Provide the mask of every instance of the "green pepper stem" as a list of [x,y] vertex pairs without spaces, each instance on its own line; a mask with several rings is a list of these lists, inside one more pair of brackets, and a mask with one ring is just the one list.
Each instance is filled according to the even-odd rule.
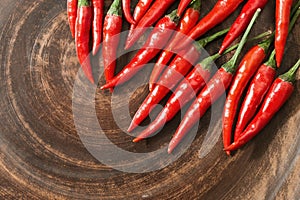
[[167,16],[174,22],[175,22],[177,25],[180,19],[180,16],[177,15],[177,9],[173,10],[170,14],[166,15]]
[[255,22],[261,11],[261,9],[257,9],[248,26],[241,40],[235,53],[231,59],[222,66],[226,71],[230,73],[234,73],[235,72],[237,67],[236,64],[238,57],[240,54],[244,45],[246,42],[248,36]]
[[78,7],[91,6],[90,1],[88,0],[79,0],[78,3]]
[[190,8],[191,8],[197,11],[200,11],[201,5],[201,0],[193,0],[190,4]]
[[300,65],[300,59],[298,59],[297,63],[287,72],[284,74],[283,74],[280,76],[278,77],[285,81],[293,83],[294,82],[296,77],[296,73]]
[[219,37],[224,35],[225,34],[229,31],[229,28],[227,28],[212,35],[204,38],[197,41],[197,44],[202,47],[204,47],[209,43],[213,41]]
[[123,16],[122,15],[121,0],[114,0],[109,9],[107,13],[107,14],[119,16]]
[[291,10],[292,15],[299,9],[300,5],[300,0],[298,0],[298,2],[293,6],[292,11]]
[[275,48],[270,55],[268,61],[264,63],[264,65],[268,66],[276,70],[277,69],[276,65],[275,56]]
[[[203,69],[210,70],[212,62],[213,62],[219,58],[223,55],[224,55],[236,49],[240,43],[238,43],[228,48],[221,54],[217,53],[204,59],[199,63],[202,67]],[[248,42],[262,38],[266,37],[266,36],[270,35],[271,32],[269,31],[267,31],[252,38],[246,41]]]
[[[292,18],[290,22],[289,29],[289,33],[290,33],[294,26],[300,14],[300,6],[299,4],[295,12],[295,13]],[[298,4],[300,1],[300,0],[299,0]]]

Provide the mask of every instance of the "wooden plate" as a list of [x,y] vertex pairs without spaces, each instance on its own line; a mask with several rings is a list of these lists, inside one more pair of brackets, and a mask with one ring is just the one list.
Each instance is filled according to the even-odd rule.
[[[208,130],[212,128],[214,134],[221,135],[220,112],[208,111],[201,121],[196,137],[189,148],[164,168],[166,156],[158,157],[154,164],[160,169],[143,173],[133,172],[125,172],[104,164],[94,157],[87,149],[78,130],[78,124],[74,123],[74,84],[87,83],[83,77],[76,78],[79,67],[76,55],[74,41],[71,37],[67,21],[66,1],[1,0],[0,6],[0,53],[0,113],[0,195],[1,199],[173,199],[300,199],[299,186],[300,162],[299,158],[300,142],[299,128],[300,116],[300,72],[298,72],[295,90],[292,96],[261,134],[230,158],[222,150],[221,137],[217,137],[216,144],[212,143],[211,150],[200,157],[199,150],[210,146],[203,146]],[[117,147],[131,153],[147,153],[151,155],[168,143],[180,120],[180,114],[163,129],[158,135],[137,144],[131,143],[132,137],[124,132],[130,121],[122,121],[121,125],[115,123],[110,103],[113,97],[118,108],[127,107],[132,116],[149,91],[146,85],[140,86],[130,97],[129,108],[124,100],[136,82],[132,81],[120,88],[112,98],[108,91],[102,91],[95,87],[95,107],[97,119],[107,137]],[[279,69],[279,73],[286,71],[299,57],[300,31],[299,20],[288,40],[283,66]],[[250,35],[255,35],[274,28],[274,1],[269,1]],[[236,11],[230,18],[207,34],[208,35],[229,26],[238,14]],[[80,111],[84,127],[90,127],[92,119],[88,117],[88,112],[82,107]],[[129,53],[118,59],[118,71],[127,63],[134,52]],[[216,1],[203,1],[202,16],[210,10]],[[138,75],[136,80],[147,80],[151,68],[147,68]],[[221,43],[221,39],[206,48],[211,53],[215,52]],[[224,101],[220,100],[213,106],[221,111]],[[78,96],[77,101],[84,104],[90,99]],[[118,166],[130,165],[129,160],[123,159]],[[96,141],[97,147],[106,146],[106,142]],[[222,58],[216,64],[220,66],[227,58]],[[88,130],[96,134],[98,130],[92,127]],[[143,163],[147,159],[140,158],[136,164]],[[111,0],[106,0],[105,9],[109,7]],[[98,74],[99,70],[96,64],[94,73]],[[100,77],[99,85],[104,83],[103,77]],[[210,116],[214,116],[218,119],[212,122]],[[124,23],[124,30],[128,28],[128,24]]]

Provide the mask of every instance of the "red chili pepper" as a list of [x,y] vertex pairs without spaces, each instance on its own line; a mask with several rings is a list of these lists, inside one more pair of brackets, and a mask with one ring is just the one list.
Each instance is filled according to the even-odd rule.
[[[246,95],[243,101],[236,126],[234,136],[234,141],[237,141],[244,129],[248,123],[253,117],[264,98],[274,79],[275,79],[276,71],[275,51],[274,49],[267,62],[261,66],[253,78],[251,82]],[[300,1],[298,1],[298,5],[296,5],[296,10],[294,9],[292,13],[293,16],[291,20],[289,28],[289,32],[292,30],[300,13]]]
[[125,47],[125,49],[129,49],[139,38],[146,30],[145,28],[148,27],[152,26],[167,10],[175,1],[176,0],[166,0],[162,1],[155,1],[152,6],[151,6],[147,12],[138,23],[135,28],[131,35],[128,35]]
[[192,67],[195,62],[200,58],[201,48],[205,46],[210,42],[214,40],[225,33],[229,30],[223,30],[209,37],[203,39],[199,41],[196,45],[192,45],[192,47],[187,50],[182,51],[180,54],[185,56],[181,56],[177,55],[166,70],[164,72],[157,84],[153,90],[146,98],[135,115],[128,130],[130,132],[135,128],[147,117],[154,105],[160,102],[170,91],[172,89],[176,86],[189,71]]
[[102,34],[102,30],[103,12],[104,0],[92,0],[93,12],[94,13],[93,18],[93,24],[92,28],[93,38],[93,45],[92,52],[94,56],[97,52],[99,48],[101,41]]
[[177,26],[179,19],[176,14],[177,10],[174,10],[171,14],[167,15],[158,22],[155,29],[154,29],[146,42],[143,47],[139,50],[135,56],[127,66],[123,68],[123,70],[108,83],[100,88],[105,89],[114,87],[117,85],[122,84],[128,80],[133,76],[140,70],[142,69],[145,64],[146,64],[158,54],[162,48],[166,45],[168,39],[172,34],[174,32],[169,30],[175,30]]
[[106,81],[107,82],[109,82],[114,76],[116,65],[116,59],[120,36],[119,35],[122,29],[122,18],[121,1],[119,0],[114,0],[109,10],[108,11],[104,21],[103,32],[103,45],[102,52],[103,56],[104,70]]
[[246,126],[255,114],[258,108],[274,79],[276,74],[275,51],[273,51],[269,59],[265,64],[261,65],[261,66],[253,78],[248,90],[245,98],[241,107],[234,135],[234,141],[237,141]]
[[286,73],[278,77],[273,83],[268,92],[260,109],[254,119],[250,123],[242,134],[240,138],[225,149],[228,151],[232,151],[237,149],[244,145],[260,132],[271,120],[273,117],[290,97],[294,89],[293,83],[295,80],[296,72],[300,65],[300,58],[297,63]]
[[71,32],[73,39],[75,36],[75,28],[77,13],[77,0],[67,0],[67,6],[68,20]]
[[[200,0],[195,0],[191,6],[190,7],[185,13],[180,22],[175,34],[174,35],[170,41],[168,45],[169,46],[171,46],[173,41],[174,40],[182,34],[187,34],[196,24],[200,16],[200,12],[201,2]],[[165,50],[160,54],[160,55],[152,71],[149,81],[149,90],[152,91],[154,87],[155,83],[159,78],[159,77],[164,70],[166,65],[167,65],[173,56],[174,55],[171,51]],[[168,49],[168,46],[167,48],[164,49]]]
[[243,0],[218,0],[218,1],[211,11],[204,17],[198,22],[198,23],[187,35],[190,39],[191,40],[187,40],[183,38],[179,38],[176,42],[177,43],[173,42],[178,46],[172,46],[172,48],[177,49],[182,49],[195,39],[200,37],[208,31],[217,25],[225,20],[229,15],[235,11],[238,6]]
[[[168,101],[163,109],[157,117],[138,137],[133,140],[133,142],[137,142],[152,135],[153,133],[163,127],[165,123],[171,120],[182,107],[195,97],[195,94],[204,87],[206,83],[210,77],[210,66],[214,59],[217,59],[214,57],[209,57],[196,65],[194,69],[187,75],[187,77],[182,80],[173,94]],[[216,56],[220,56],[218,53]]]
[[[153,0],[139,0],[139,1],[136,6],[133,14],[133,19],[134,19],[137,24],[140,20],[144,15],[147,11],[151,4]],[[130,27],[128,35],[131,35],[133,30],[135,29],[136,25],[136,24],[131,24]]]
[[181,0],[178,7],[178,13],[177,11],[178,16],[181,16],[184,11],[188,6],[191,2],[193,0]]
[[236,71],[237,65],[236,66],[237,59],[245,43],[251,29],[261,9],[258,9],[254,15],[243,36],[238,48],[232,58],[219,69],[216,73],[210,80],[203,90],[200,93],[190,107],[184,116],[171,141],[168,148],[168,153],[171,153],[174,149],[188,132],[200,119],[204,115],[207,110],[226,90],[229,86],[233,77],[234,72]]
[[92,83],[94,83],[94,77],[93,79],[92,69],[89,56],[89,41],[90,35],[89,37],[91,27],[92,17],[92,9],[89,1],[87,0],[79,0],[78,3],[78,9],[76,23],[76,35],[75,39],[76,45],[77,54],[82,68],[86,76],[90,81]]
[[[247,53],[243,58],[238,68],[238,70],[235,76],[226,99],[224,108],[222,124],[223,134],[223,143],[225,148],[231,144],[231,136],[233,128],[234,119],[235,119],[239,101],[246,86],[252,77],[256,72],[260,66],[266,56],[266,52],[272,40],[268,40],[260,45],[257,45],[250,49]],[[230,151],[226,153],[230,156]]]
[[284,53],[285,46],[288,34],[288,30],[290,18],[290,13],[293,0],[276,0],[276,12],[275,23],[276,27],[275,38],[275,46],[277,67],[281,67],[280,66]]
[[249,0],[244,6],[238,17],[237,17],[235,21],[232,25],[221,46],[219,53],[222,54],[225,49],[238,37],[239,37],[246,28],[255,12],[258,8],[264,8],[268,0]]
[[132,16],[130,10],[130,0],[122,0],[122,6],[124,14],[125,17],[127,21],[131,24],[136,24],[136,22]]

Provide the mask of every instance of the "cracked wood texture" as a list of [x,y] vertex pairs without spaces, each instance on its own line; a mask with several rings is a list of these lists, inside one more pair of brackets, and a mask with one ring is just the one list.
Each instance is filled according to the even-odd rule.
[[[177,159],[169,165],[159,170],[143,173],[126,173],[112,168],[101,163],[88,152],[78,134],[74,123],[72,105],[73,86],[79,66],[76,55],[74,41],[71,37],[67,21],[66,1],[1,0],[0,7],[0,129],[0,199],[7,199],[299,199],[300,161],[299,157],[300,141],[299,129],[300,113],[300,72],[298,72],[293,95],[264,130],[247,145],[231,157],[227,157],[222,148],[221,136],[205,156],[199,157],[199,151],[209,127],[213,125],[213,132],[221,135],[221,112],[214,113],[209,110],[201,121],[196,137],[189,148]],[[152,152],[167,144],[180,121],[180,114],[155,136],[136,144],[131,143],[133,137],[123,132],[131,121],[124,121],[122,127],[118,126],[114,122],[110,105],[111,95],[106,91],[100,91],[97,86],[95,97],[95,106],[98,120],[110,140],[120,148],[134,153]],[[282,67],[278,73],[286,71],[299,57],[300,32],[299,19],[288,41]],[[254,35],[274,28],[274,1],[269,1],[258,20],[251,34]],[[132,116],[149,91],[145,85],[138,88],[130,98],[130,112]],[[231,17],[205,35],[208,35],[229,26],[238,14],[237,10]],[[135,82],[131,81],[120,88],[115,95],[121,99]],[[118,72],[129,60],[133,54],[130,52],[118,59]],[[202,16],[210,10],[217,0],[202,2]],[[206,48],[209,53],[215,52],[223,40],[218,40]],[[151,67],[140,72],[136,79],[148,79]],[[222,111],[224,100],[216,102],[215,107]],[[118,107],[128,106],[125,101],[118,100]],[[105,13],[112,1],[108,0],[105,3]],[[214,122],[209,121],[213,113],[218,120]],[[228,56],[217,61],[218,66],[226,60]],[[98,71],[97,58],[93,73]],[[98,85],[105,83],[102,76]],[[124,23],[124,30],[128,29],[128,24]],[[133,8],[137,1],[132,1]],[[177,1],[172,8],[178,6]],[[85,124],[89,125],[88,118]],[[86,114],[83,109],[82,116]],[[248,44],[246,49],[252,46]],[[156,164],[160,164],[159,158]]]

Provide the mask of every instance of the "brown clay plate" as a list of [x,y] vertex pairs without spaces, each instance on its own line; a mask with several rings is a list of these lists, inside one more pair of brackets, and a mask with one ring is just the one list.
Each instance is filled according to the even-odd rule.
[[[130,94],[138,81],[147,80],[151,68],[144,69],[134,80],[119,88],[112,97],[108,91],[101,91],[95,86],[94,117],[85,106],[91,101],[83,92],[74,97],[74,87],[84,90],[87,83],[81,75],[76,79],[79,66],[76,56],[74,41],[71,37],[67,22],[66,1],[1,0],[0,6],[0,63],[0,181],[0,199],[166,199],[299,199],[300,163],[299,155],[300,143],[299,127],[300,117],[300,71],[298,74],[293,95],[264,130],[252,141],[231,157],[226,156],[222,149],[221,135],[221,112],[224,100],[217,101],[213,110],[209,110],[199,124],[196,136],[187,150],[168,157],[162,149],[167,145],[180,120],[180,114],[155,136],[137,144],[130,142],[134,138],[124,132],[131,121],[124,120],[117,124],[113,114],[111,103],[112,99],[116,109],[126,108],[132,116],[149,91],[147,85],[143,85]],[[285,71],[299,58],[300,31],[299,20],[288,40],[283,66],[279,70],[279,74]],[[274,1],[269,1],[252,32],[252,36],[274,28]],[[134,161],[113,152],[109,152],[106,147],[112,144],[127,153],[137,155]],[[211,34],[230,25],[239,12],[235,12],[232,16],[207,34]],[[118,70],[128,63],[134,52],[130,52],[118,59]],[[216,1],[203,1],[202,16],[210,10]],[[221,44],[221,39],[206,47],[209,53],[214,53]],[[100,76],[99,86],[104,83],[103,77],[99,75],[99,60],[95,59],[94,74]],[[93,127],[95,119],[107,137],[98,138],[99,132],[98,127]],[[206,139],[209,131],[219,137]],[[115,159],[121,161],[112,167],[108,164]],[[87,146],[100,150],[94,155]],[[227,58],[224,57],[216,63],[219,67]],[[100,157],[104,155],[105,161],[94,158],[96,154]],[[106,0],[105,11],[109,7],[111,0]],[[93,143],[87,138],[97,135]],[[124,30],[128,29],[128,24],[124,24]],[[86,129],[86,135],[79,132]],[[249,49],[250,44],[244,49]]]

